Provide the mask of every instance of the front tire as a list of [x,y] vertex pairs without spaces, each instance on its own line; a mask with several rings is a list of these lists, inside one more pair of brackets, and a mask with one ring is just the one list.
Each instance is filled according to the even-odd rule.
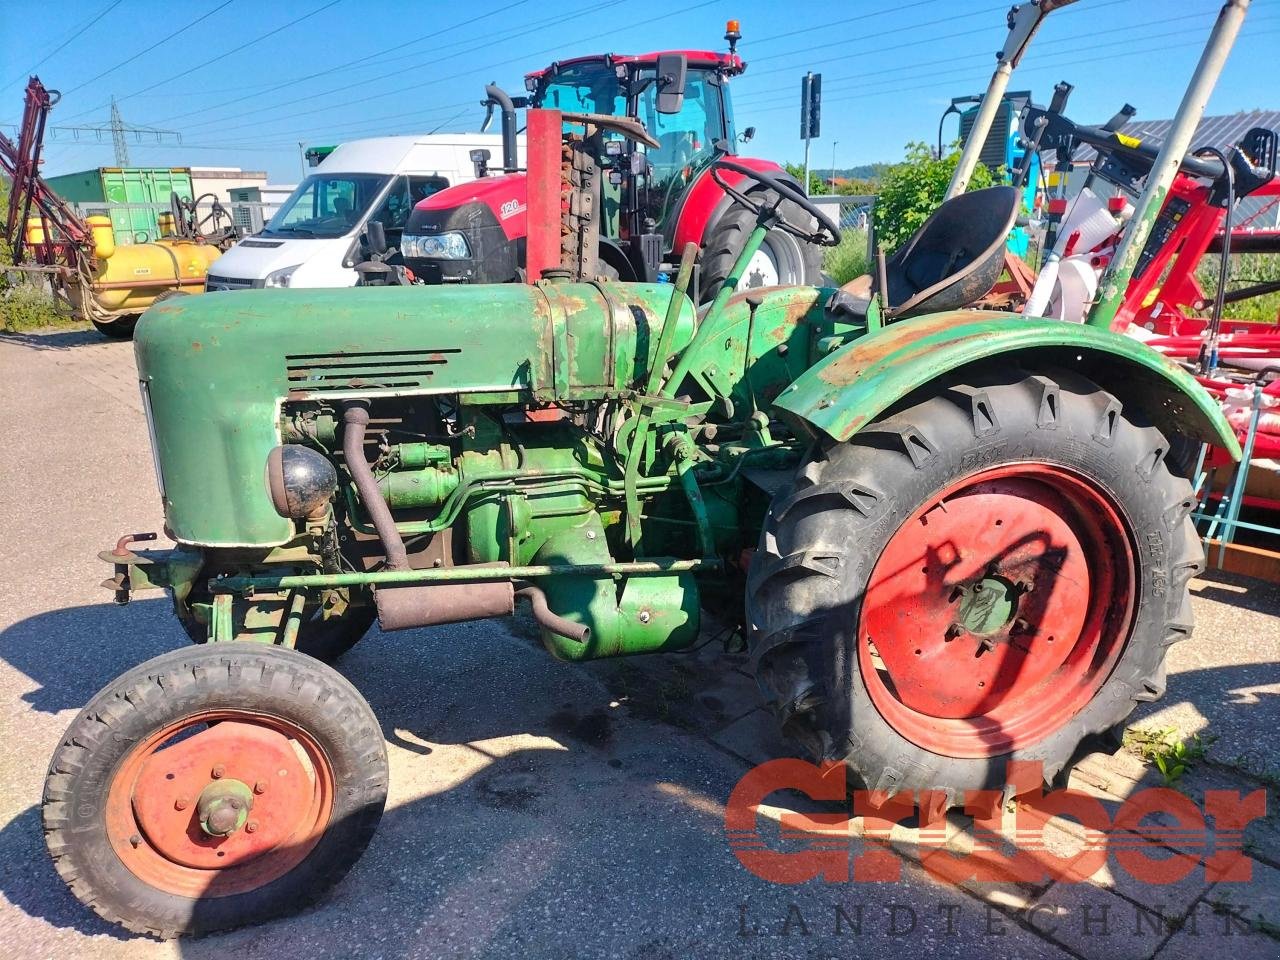
[[292,912],[320,897],[350,869],[371,839],[385,805],[388,773],[385,746],[376,716],[358,691],[335,671],[298,652],[253,643],[233,642],[163,654],[127,672],[103,688],[72,723],[51,761],[44,792],[43,819],[47,844],[57,870],[77,898],[106,919],[133,931],[166,938],[254,924]]
[[1004,788],[1007,760],[1041,761],[1046,787],[1062,781],[1079,755],[1110,744],[1135,706],[1164,694],[1166,647],[1191,633],[1189,581],[1203,566],[1203,552],[1191,520],[1191,486],[1165,467],[1166,438],[1096,384],[1064,370],[1043,376],[992,377],[928,389],[845,442],[815,452],[773,502],[751,570],[747,609],[756,674],[785,731],[819,759],[843,761],[865,788],[886,792],[937,790],[954,804],[960,792]]
[[138,319],[138,315],[128,315],[109,322],[104,322],[91,318],[91,322],[97,331],[109,339],[118,340],[126,340],[132,338]]
[[[767,233],[760,250],[751,261],[740,282],[739,289],[779,285],[822,285],[822,249],[776,228]],[[756,214],[735,202],[725,211],[708,232],[704,240],[700,269],[699,289],[702,302],[710,302],[724,283],[756,224]],[[794,203],[784,202],[782,212],[794,225],[810,222],[813,218]],[[771,204],[777,195],[768,191],[753,193],[753,198]]]

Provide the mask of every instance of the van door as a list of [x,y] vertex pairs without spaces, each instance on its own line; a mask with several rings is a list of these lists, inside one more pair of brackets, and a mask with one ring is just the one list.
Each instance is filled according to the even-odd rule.
[[404,227],[415,203],[450,185],[448,179],[440,176],[404,175],[396,177],[383,201],[368,219],[382,221],[386,234],[388,246],[398,248]]

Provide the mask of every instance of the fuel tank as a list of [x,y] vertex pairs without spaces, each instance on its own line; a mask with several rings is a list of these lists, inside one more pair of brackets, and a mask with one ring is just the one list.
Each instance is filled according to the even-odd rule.
[[141,314],[164,292],[176,290],[192,293],[202,293],[209,265],[221,255],[219,248],[210,244],[172,238],[166,238],[153,242],[121,245],[107,244],[95,225],[94,232],[95,245],[99,254],[98,265],[89,291],[99,308],[114,314]]
[[[502,404],[600,399],[641,387],[674,289],[669,284],[543,283],[519,284],[217,292],[159,303],[142,316],[135,334],[135,352],[150,424],[168,527],[178,541],[205,546],[276,546],[292,536],[292,523],[275,513],[264,479],[267,455],[280,441],[280,411],[283,403],[317,401],[338,405],[345,399],[471,393],[473,402]],[[687,298],[679,310],[674,350],[689,342],[696,322]]]

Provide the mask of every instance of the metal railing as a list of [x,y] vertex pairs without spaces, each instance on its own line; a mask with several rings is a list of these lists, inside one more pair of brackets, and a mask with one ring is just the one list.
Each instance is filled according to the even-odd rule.
[[[170,213],[169,203],[124,203],[81,202],[69,204],[80,217],[105,215],[111,217],[117,245],[152,242],[161,236],[160,215]],[[230,214],[233,222],[242,235],[258,233],[280,206],[279,202],[230,201],[221,204]],[[202,219],[210,213],[210,204],[202,202],[197,209],[198,219]]]

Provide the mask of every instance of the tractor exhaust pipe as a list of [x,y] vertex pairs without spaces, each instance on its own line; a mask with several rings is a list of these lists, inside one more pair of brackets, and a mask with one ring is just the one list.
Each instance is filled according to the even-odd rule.
[[494,83],[486,85],[486,94],[490,102],[498,106],[501,113],[501,129],[504,172],[510,173],[518,170],[517,133],[517,120],[515,106],[511,97]]
[[390,510],[378,486],[364,452],[364,442],[370,418],[367,402],[354,401],[346,404],[343,414],[343,452],[347,467],[383,546],[388,570],[397,571],[410,569],[404,543],[396,527]]
[[[381,629],[388,631],[413,628],[511,615],[514,611],[514,586],[510,580],[499,581],[380,587],[373,592]],[[474,568],[489,570],[499,565],[489,564]],[[467,567],[454,568],[464,572]]]
[[531,612],[536,622],[545,629],[575,642],[584,644],[589,641],[591,634],[590,627],[580,624],[574,623],[551,611],[548,605],[545,593],[538,586],[528,585],[521,588],[516,594],[530,601]]

